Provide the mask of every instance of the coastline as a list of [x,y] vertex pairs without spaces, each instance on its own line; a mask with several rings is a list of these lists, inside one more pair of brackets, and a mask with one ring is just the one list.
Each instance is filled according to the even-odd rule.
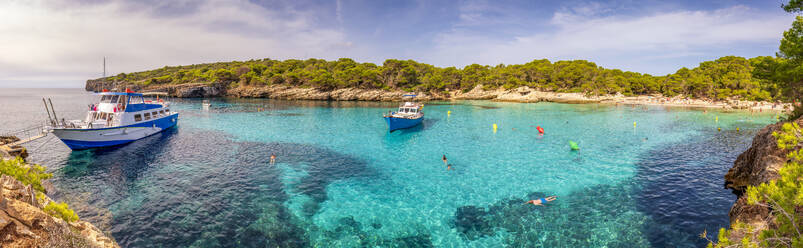
[[[571,100],[583,100],[582,95],[578,94],[539,92],[538,94],[549,96],[555,98],[551,100],[562,100],[566,101]],[[598,104],[603,104],[613,106],[612,104],[626,104],[627,97],[620,96],[619,98],[613,97],[601,99],[592,99]],[[657,101],[650,103],[648,97],[643,97],[642,101],[636,103],[645,105],[649,104],[657,106],[672,106],[670,102],[665,102]],[[502,101],[497,94],[496,98],[483,100],[482,102],[491,103],[488,101]],[[506,106],[523,107],[528,105],[510,104],[500,104]],[[513,95],[509,98],[519,97],[515,95],[521,96],[521,94],[517,92],[508,92]],[[346,102],[338,103],[334,102],[334,104],[360,104],[357,102]],[[658,111],[648,111],[651,112],[665,112],[660,110],[663,108],[651,108]],[[309,89],[297,89],[287,88],[290,90],[304,91]],[[311,102],[314,104],[328,104],[325,102],[318,102],[320,103]],[[530,105],[527,108],[533,107],[540,108],[535,105]],[[544,106],[557,106],[552,104],[541,105]],[[688,105],[681,105],[678,107],[691,107]],[[523,101],[513,100],[510,102],[521,102]],[[571,107],[571,105],[565,105],[562,107]],[[626,109],[631,106],[628,106],[620,109]],[[632,97],[636,100],[640,99],[637,97]],[[349,90],[343,90],[343,92],[349,92]],[[533,91],[532,96],[537,94]],[[570,98],[570,96],[574,96],[576,98]],[[603,109],[608,108],[603,105]],[[103,225],[101,221],[101,225],[98,225],[99,227]],[[482,91],[478,90],[478,92],[486,92]],[[200,101],[197,98],[195,101]],[[451,100],[458,100],[456,99],[448,99]],[[524,95],[531,95],[529,93]],[[254,102],[260,101],[259,99]],[[711,107],[717,107],[716,105]]]
[[[677,107],[736,109],[756,111],[772,111],[783,112],[792,111],[792,103],[776,103],[764,101],[752,101],[732,99],[718,101],[688,98],[681,95],[670,97],[666,97],[659,94],[634,96],[625,96],[621,94],[611,95],[588,96],[582,93],[570,93],[542,91],[525,86],[512,89],[499,88],[486,90],[482,85],[478,85],[469,91],[413,92],[420,101],[482,100],[528,103],[543,102],[568,103],[593,103]],[[187,98],[228,97],[243,98],[266,98],[286,100],[319,100],[342,101],[401,101],[404,95],[411,93],[401,90],[364,89],[356,88],[346,88],[331,90],[323,90],[315,88],[284,85],[251,86],[235,87],[230,88],[221,83],[205,84],[201,83],[154,85],[144,86],[140,84],[121,82],[109,83],[99,80],[87,80],[85,90],[90,91],[101,91],[107,87],[111,90],[123,91],[127,88],[140,92],[146,91],[167,93],[170,97]]]
[[[50,198],[47,194],[48,188],[52,191],[52,186],[46,180],[28,184],[12,172],[7,174],[9,170],[24,170],[26,177],[40,178],[35,168],[45,169],[29,163],[24,159],[28,156],[27,149],[19,145],[10,147],[6,144],[20,140],[16,137],[3,135],[0,139],[0,160],[3,164],[5,173],[0,173],[0,247],[82,247],[115,248],[120,247],[110,234],[105,232],[89,222],[81,219],[64,203],[60,203]],[[46,176],[41,179],[45,180],[50,176]]]
[[776,222],[771,208],[767,205],[748,203],[746,191],[750,186],[754,187],[781,178],[780,172],[781,168],[787,165],[787,151],[778,147],[778,141],[773,133],[780,131],[784,123],[792,122],[803,126],[803,117],[793,121],[782,121],[768,125],[758,131],[753,138],[751,146],[739,155],[732,166],[724,176],[724,187],[731,190],[736,198],[729,212],[730,221],[732,230],[728,235],[730,240],[741,240],[745,237],[750,237],[755,241],[764,230],[776,228]]

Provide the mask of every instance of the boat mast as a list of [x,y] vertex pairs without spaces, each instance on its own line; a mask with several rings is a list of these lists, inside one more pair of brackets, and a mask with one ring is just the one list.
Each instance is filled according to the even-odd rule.
[[[50,98],[47,99],[50,106],[51,110],[53,114],[53,116],[55,120],[56,124],[59,124],[59,121],[54,108],[52,102]],[[62,124],[63,126],[63,121]]]
[[45,102],[45,98],[42,98],[46,111],[48,115],[48,120],[49,120],[51,125],[54,126],[55,126],[55,123],[52,118],[46,100]]
[[104,87],[101,88],[105,89],[107,88],[106,85],[106,58],[104,55],[103,60],[103,68],[102,83]]

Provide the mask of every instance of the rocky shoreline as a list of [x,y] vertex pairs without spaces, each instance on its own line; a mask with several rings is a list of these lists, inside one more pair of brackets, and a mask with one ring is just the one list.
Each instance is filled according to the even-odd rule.
[[[0,247],[83,247],[116,248],[120,247],[113,239],[91,223],[81,220],[67,221],[53,216],[45,212],[45,206],[54,201],[46,195],[37,191],[30,185],[26,185],[13,177],[6,175],[0,175]],[[28,155],[23,147],[21,154],[17,149],[6,146],[7,141],[14,141],[15,137],[1,137],[0,142],[0,160],[12,159],[19,157],[24,159]]]
[[[528,103],[541,102],[572,103],[594,103],[640,105],[652,105],[682,107],[703,107],[708,108],[786,111],[793,109],[790,103],[778,103],[735,100],[715,101],[685,98],[681,96],[676,96],[671,98],[658,95],[628,97],[620,94],[614,95],[588,96],[581,93],[565,93],[542,91],[525,86],[513,89],[485,89],[482,85],[478,85],[470,91],[416,92],[418,100],[424,101],[443,100],[485,100]],[[108,83],[96,78],[96,80],[87,80],[85,90],[98,92],[107,89],[121,91],[127,88],[140,92],[146,91],[167,93],[170,97],[187,98],[226,97],[247,98],[266,98],[288,100],[319,100],[342,101],[400,101],[407,92],[399,90],[390,90],[349,88],[337,89],[328,91],[309,87],[301,87],[285,85],[247,86],[230,88],[223,84],[219,83],[206,84],[202,83],[155,85],[144,85],[124,82]]]
[[[741,240],[744,235],[753,235],[773,226],[774,220],[770,214],[770,209],[765,206],[748,204],[745,192],[748,186],[756,186],[780,178],[778,171],[787,163],[786,152],[778,148],[776,139],[771,133],[780,130],[784,122],[779,122],[765,127],[758,132],[754,138],[750,148],[738,156],[733,166],[725,175],[725,188],[731,189],[737,198],[729,213],[731,225],[738,222],[749,225],[754,229],[752,234],[745,233],[740,230],[732,232],[730,240]],[[803,127],[803,117],[793,121]]]

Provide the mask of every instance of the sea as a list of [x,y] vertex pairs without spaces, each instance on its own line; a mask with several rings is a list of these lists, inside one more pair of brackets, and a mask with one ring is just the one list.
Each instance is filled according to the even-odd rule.
[[[119,147],[72,151],[52,135],[26,144],[30,162],[46,166],[51,174],[49,196],[68,203],[83,220],[89,221],[111,235],[122,247],[702,247],[709,242],[699,237],[706,230],[713,239],[718,229],[729,226],[728,212],[736,197],[724,187],[723,177],[739,154],[748,148],[756,131],[777,120],[776,113],[604,104],[514,103],[483,101],[425,102],[425,121],[415,128],[389,132],[381,114],[398,107],[398,102],[321,101],[215,98],[208,109],[202,108],[202,99],[169,99],[172,110],[180,113],[177,127]],[[0,89],[0,133],[42,124],[48,119],[41,98],[51,98],[58,118],[83,119],[90,104],[100,97],[82,89]],[[552,195],[558,199],[538,207],[524,202]],[[570,150],[569,141],[577,142],[580,150]],[[452,169],[448,170],[441,157],[446,156]]]

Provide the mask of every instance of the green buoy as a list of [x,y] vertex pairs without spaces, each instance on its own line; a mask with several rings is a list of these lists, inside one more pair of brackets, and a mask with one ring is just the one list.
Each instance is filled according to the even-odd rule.
[[579,150],[579,147],[576,142],[572,141],[569,141],[569,144],[571,148],[571,150]]

